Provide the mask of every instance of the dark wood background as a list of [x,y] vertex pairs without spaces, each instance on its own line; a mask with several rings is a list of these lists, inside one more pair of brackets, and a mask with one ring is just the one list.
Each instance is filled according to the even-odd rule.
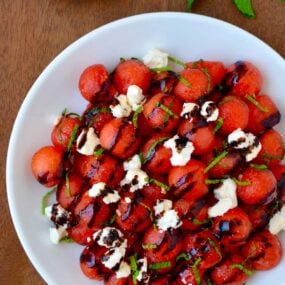
[[[6,196],[5,173],[5,165],[8,142],[13,123],[19,108],[29,88],[47,64],[61,51],[76,39],[97,27],[123,17],[142,13],[158,11],[186,11],[186,0],[88,0],[0,0],[0,97],[0,152],[1,156],[0,167],[0,175],[1,179],[0,192],[0,284],[11,285],[17,284],[26,285],[44,284],[44,282],[33,267],[26,256],[19,242],[12,224]],[[285,57],[285,4],[280,0],[252,0],[257,15],[256,19],[250,20],[242,16],[235,8],[231,0],[196,0],[192,12],[207,15],[230,22],[254,34],[266,42]]]

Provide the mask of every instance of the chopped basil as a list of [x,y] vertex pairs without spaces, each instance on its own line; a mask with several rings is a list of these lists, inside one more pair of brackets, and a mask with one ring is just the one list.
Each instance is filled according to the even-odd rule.
[[156,72],[172,71],[174,70],[170,67],[166,66],[164,67],[150,68],[151,71]]
[[229,268],[234,269],[239,269],[244,273],[249,276],[251,276],[253,273],[254,272],[248,269],[242,264],[233,264],[229,266],[231,267]]
[[177,119],[178,118],[179,118],[177,114],[176,116],[176,114],[172,112],[172,110],[168,108],[168,107],[163,104],[159,102],[156,102],[156,106],[160,108],[171,116],[172,116]]
[[211,88],[211,77],[207,68],[201,68],[201,71],[206,75],[208,82],[207,89],[207,93],[209,93]]
[[61,114],[62,116],[66,116],[67,112],[68,114],[68,109],[66,108],[64,108]]
[[132,122],[135,128],[139,127],[138,126],[138,122],[137,124],[139,114],[143,111],[143,107],[141,105],[134,113],[132,120]]
[[234,3],[239,11],[245,16],[249,18],[253,18],[255,17],[255,13],[254,13],[252,5],[251,0],[233,0]]
[[200,257],[197,259],[196,259],[192,267],[194,276],[196,281],[197,285],[200,285],[201,283],[201,278],[199,273],[198,266],[202,260]]
[[217,121],[216,125],[213,131],[214,135],[222,126],[223,124],[223,120],[220,116]]
[[94,156],[98,158],[99,157],[103,154],[104,150],[102,147],[100,147],[96,150],[95,150],[93,154],[94,154]]
[[111,218],[109,222],[110,226],[111,225],[116,221],[117,216],[115,213]]
[[228,151],[223,151],[221,154],[214,158],[204,170],[205,174],[207,172],[217,164],[225,157],[228,155]]
[[69,140],[67,148],[67,152],[71,152],[70,151],[75,140],[76,136],[79,126],[80,125],[75,125],[72,131],[71,136]]
[[178,80],[182,83],[187,87],[190,88],[192,87],[191,83],[186,80],[186,79],[181,76],[178,76]]
[[205,220],[201,221],[196,218],[194,218],[190,221],[195,225],[204,225],[210,223],[212,223],[212,219],[210,218],[209,218]]
[[120,62],[124,62],[126,59],[124,57],[120,57]]
[[69,176],[68,172],[66,172],[65,177],[65,187],[66,187],[65,191],[67,196],[69,197],[71,196],[70,187]]
[[157,245],[155,244],[142,244],[142,248],[145,249],[153,249],[157,248]]
[[149,269],[153,269],[155,270],[160,269],[167,268],[171,266],[171,262],[169,261],[163,261],[165,262],[154,263],[156,264],[151,264],[149,265]]
[[142,202],[139,202],[139,204],[148,210],[150,219],[152,222],[154,220],[151,208],[149,206]]
[[65,237],[61,239],[60,242],[69,243],[74,243],[74,240],[68,237]]
[[167,191],[171,190],[169,189],[171,188],[167,185],[155,179],[151,178],[148,178],[148,177],[144,180],[147,182],[152,183],[158,186],[159,186]]
[[137,264],[137,260],[135,255],[133,255],[129,257],[130,261],[130,265],[132,274],[133,283],[136,284],[137,284],[137,278],[140,272],[138,269]]
[[190,11],[195,0],[187,0],[187,10]]
[[217,184],[221,183],[226,179],[205,179],[205,183],[208,184]]
[[257,101],[254,97],[250,95],[246,95],[245,98],[252,103],[259,109],[263,112],[269,112],[269,110]]
[[162,143],[163,142],[169,138],[167,137],[163,137],[161,138],[156,141],[150,146],[149,150],[146,155],[145,159],[143,160],[143,164],[147,163],[153,156],[154,155],[156,146]]
[[210,244],[214,249],[219,256],[222,257],[222,256],[221,252],[214,241],[210,238],[208,238],[208,240]]
[[233,178],[234,181],[237,185],[242,186],[247,186],[251,185],[251,182],[247,180],[242,181],[235,178]]
[[263,164],[250,164],[250,167],[255,169],[258,170],[264,170],[268,169],[267,165]]
[[81,122],[82,118],[79,114],[72,112],[71,113],[67,113],[66,116],[70,117],[73,116],[77,117]]
[[45,215],[45,209],[47,205],[48,200],[51,195],[56,192],[57,188],[58,187],[55,187],[53,188],[42,197],[41,204],[41,211],[42,215]]
[[191,259],[191,255],[188,253],[181,253],[176,257],[176,261],[180,260],[181,259],[185,259],[183,260],[189,261]]
[[168,60],[174,63],[183,67],[184,68],[186,68],[186,64],[183,62],[173,57],[169,56],[168,55]]

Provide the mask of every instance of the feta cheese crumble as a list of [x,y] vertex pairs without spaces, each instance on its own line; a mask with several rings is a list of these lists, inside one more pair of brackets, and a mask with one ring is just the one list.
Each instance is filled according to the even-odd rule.
[[177,212],[173,209],[172,208],[172,201],[170,200],[165,199],[163,200],[157,200],[155,207],[154,205],[155,213],[156,223],[158,227],[161,231],[166,231],[170,228],[177,228],[181,226],[182,224]]
[[108,248],[119,247],[124,242],[123,235],[121,231],[113,227],[106,227],[98,231],[93,234],[93,240],[99,245]]
[[121,262],[125,255],[126,254],[127,240],[124,240],[120,246],[118,247],[113,247],[108,250],[102,258],[102,262],[107,268],[112,269],[116,267]]
[[66,237],[68,237],[68,233],[64,227],[53,228],[51,227],[50,226],[49,231],[50,241],[55,244],[59,244],[60,240]]
[[135,111],[143,104],[145,100],[145,95],[144,97],[142,89],[139,86],[135,85],[130,85],[128,88],[127,92],[127,96],[128,102],[131,107],[133,111]]
[[208,209],[208,213],[209,217],[214,217],[221,216],[231,209],[237,207],[238,203],[236,193],[236,188],[237,188],[236,184],[233,179],[227,178],[229,179],[224,180],[221,186],[218,188],[214,190],[214,195],[217,200],[218,198],[218,202],[213,206]]
[[132,170],[128,170],[124,178],[120,183],[120,186],[129,185],[130,183],[130,192],[134,192],[138,190],[143,188],[144,186],[148,184],[148,175],[143,170],[139,169],[130,169]]
[[140,169],[141,167],[141,161],[139,155],[135,154],[137,155],[135,155],[129,160],[124,162],[123,165],[125,171],[131,170],[134,169]]
[[218,118],[219,114],[219,110],[213,101],[205,101],[201,107],[201,111],[200,112],[201,116],[203,116],[206,120],[208,122],[216,121]]
[[45,208],[45,213],[48,218],[54,223],[55,227],[50,227],[49,229],[49,233],[50,239],[52,243],[57,244],[59,243],[61,239],[68,236],[68,231],[67,233],[66,229],[70,228],[72,220],[71,213],[67,211],[59,204],[54,204]]
[[199,105],[194,103],[183,103],[183,108],[181,114],[180,112],[180,116],[185,118],[186,119],[190,119],[192,121],[193,117],[192,119],[193,114],[199,110]]
[[132,108],[129,103],[128,99],[126,95],[120,94],[122,95],[117,96],[116,99],[120,103],[114,106],[111,105],[110,108],[112,113],[114,117],[119,118],[127,117],[131,114],[132,110]]
[[236,149],[240,149],[243,153],[247,162],[251,161],[255,158],[256,158],[262,148],[262,146],[259,140],[255,135],[251,133],[247,133],[243,132],[239,127],[238,129],[234,131],[230,134],[228,136],[228,142],[230,146]]
[[120,264],[119,268],[116,272],[116,275],[117,279],[124,278],[128,277],[131,273],[131,269],[129,265],[129,264],[124,261],[123,260]]
[[277,235],[280,231],[285,230],[285,206],[282,206],[281,210],[274,214],[274,216],[270,219],[269,226],[269,230],[272,234]]
[[172,166],[183,166],[187,164],[187,163],[191,158],[191,154],[193,153],[194,149],[193,143],[188,141],[188,139],[177,135],[175,135],[175,136],[168,140],[164,142],[164,147],[171,149],[172,153],[171,159],[170,159]]
[[136,278],[138,281],[142,281],[145,277],[145,275],[147,272],[147,258],[145,257],[141,259],[138,259],[137,261],[137,265],[139,273],[138,274]]
[[98,137],[95,133],[94,128],[93,129],[92,127],[87,130],[85,128],[80,134],[77,139],[76,145],[77,147],[77,152],[84,155],[93,155],[95,149],[99,144],[100,146],[100,141]]
[[106,204],[115,203],[119,201],[120,199],[120,197],[119,192],[107,186],[106,183],[100,182],[95,184],[90,188],[88,193],[90,197],[99,197],[103,198],[103,202]]
[[143,57],[143,60],[144,64],[148,66],[150,68],[157,68],[166,67],[168,64],[168,54],[156,48],[151,50]]

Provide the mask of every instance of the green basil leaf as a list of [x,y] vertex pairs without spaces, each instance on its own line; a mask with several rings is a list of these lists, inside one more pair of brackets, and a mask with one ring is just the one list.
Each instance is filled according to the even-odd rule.
[[255,18],[255,13],[254,13],[252,5],[251,0],[233,0],[234,3],[239,11],[245,16],[249,18]]

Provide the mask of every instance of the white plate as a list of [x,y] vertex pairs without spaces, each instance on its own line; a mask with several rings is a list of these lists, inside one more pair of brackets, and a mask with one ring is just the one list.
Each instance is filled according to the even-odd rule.
[[[32,176],[30,168],[31,157],[36,150],[42,146],[50,144],[50,134],[55,119],[65,107],[76,112],[82,112],[86,103],[80,96],[77,86],[79,77],[84,68],[95,63],[104,63],[111,71],[121,57],[142,57],[150,48],[157,47],[182,60],[195,60],[199,59],[220,60],[227,64],[243,59],[251,61],[261,70],[264,78],[263,92],[269,93],[278,105],[282,113],[285,114],[285,102],[283,98],[285,91],[284,79],[285,75],[285,64],[283,58],[263,42],[250,34],[234,26],[218,20],[203,16],[181,13],[153,13],[135,16],[120,20],[104,26],[89,33],[71,45],[52,61],[35,82],[24,101],[16,119],[9,145],[7,164],[7,187],[9,204],[14,224],[20,240],[27,254],[35,267],[48,284],[74,284],[89,285],[102,283],[91,281],[84,277],[80,270],[79,263],[79,257],[82,247],[72,244],[52,245],[49,240],[48,230],[49,224],[48,220],[40,214],[40,201],[46,190],[38,184]],[[267,272],[255,274],[248,284],[266,285],[271,284],[285,284],[282,280],[284,274],[285,258],[283,258],[282,263],[274,269]],[[278,129],[284,130],[285,120],[283,120]],[[282,242],[285,246],[285,235]]]

